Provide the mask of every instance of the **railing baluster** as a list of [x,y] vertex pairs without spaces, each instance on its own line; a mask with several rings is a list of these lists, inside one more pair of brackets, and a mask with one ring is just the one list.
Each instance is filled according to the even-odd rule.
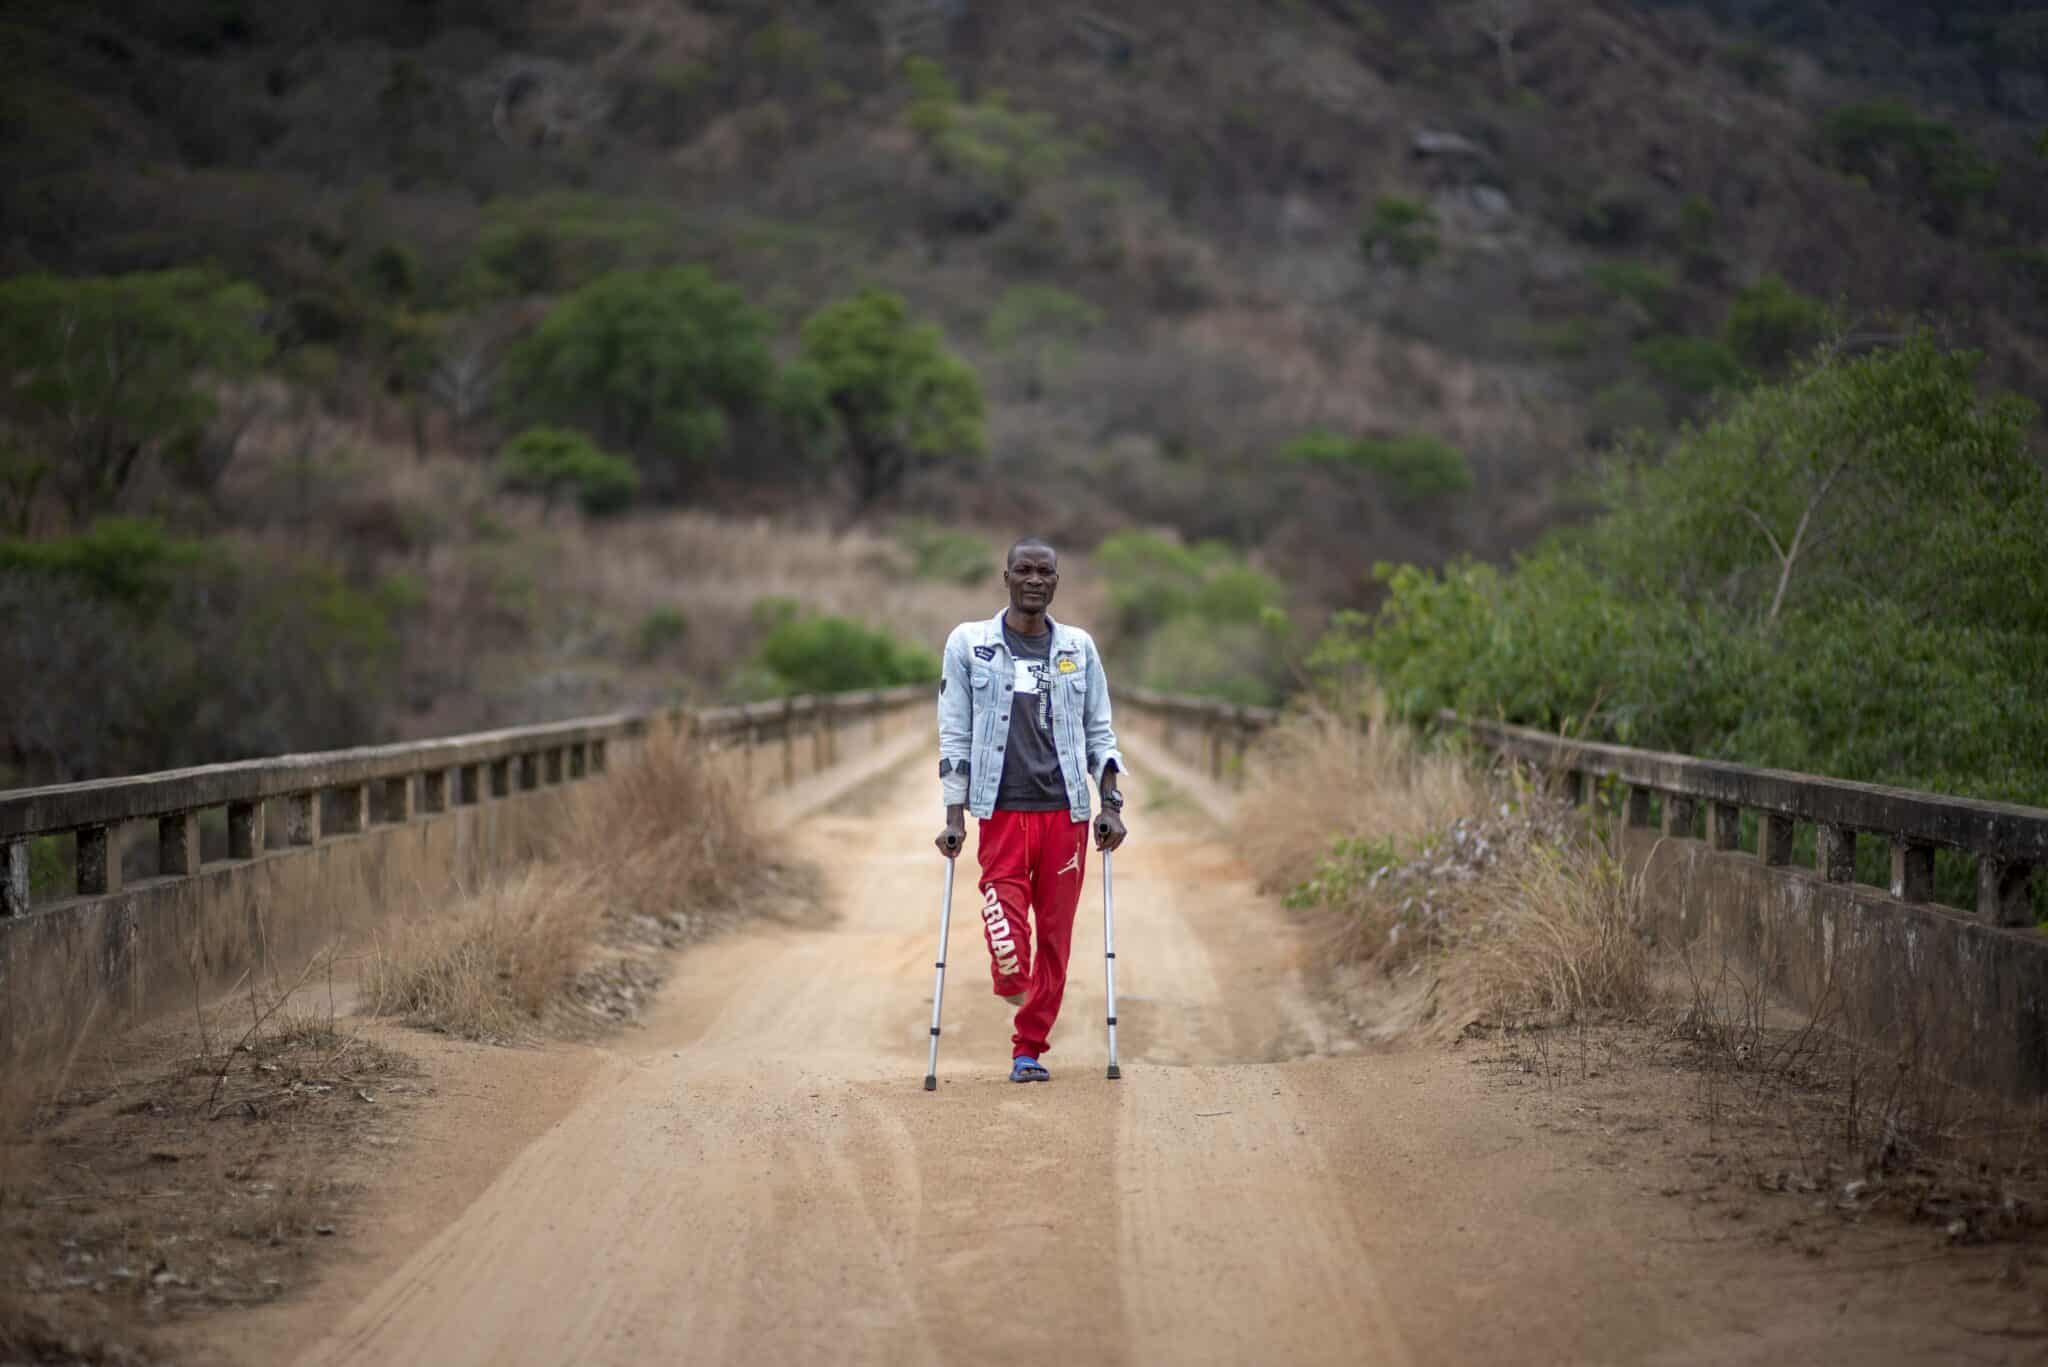
[[0,917],[25,915],[29,910],[31,901],[30,846],[27,840],[15,840],[0,845]]
[[264,852],[265,838],[265,804],[260,800],[229,803],[228,808],[228,834],[229,856],[234,859],[245,860],[258,857]]
[[1760,862],[1768,866],[1790,865],[1794,855],[1795,820],[1790,815],[1773,812],[1760,813],[1758,836],[1758,857]]
[[1857,833],[1852,829],[1832,823],[1824,822],[1818,824],[1818,837],[1816,849],[1816,869],[1827,881],[1835,883],[1851,883],[1855,881],[1855,850]]
[[379,820],[386,824],[401,824],[410,820],[412,802],[411,775],[403,775],[379,780]]
[[1891,868],[1889,891],[1893,897],[1910,902],[1927,902],[1933,900],[1935,850],[1933,846],[1894,838],[1890,840]]
[[1741,808],[1732,804],[1715,802],[1708,804],[1708,826],[1707,837],[1710,847],[1719,851],[1735,851],[1740,846]]
[[1979,859],[1977,902],[1978,915],[1995,926],[2013,928],[2030,926],[2033,921],[2030,890],[2031,865],[1984,855]]
[[285,826],[287,843],[292,846],[313,846],[321,839],[321,801],[317,790],[290,794],[286,798],[286,815]]
[[158,817],[158,871],[161,876],[185,876],[198,873],[201,865],[200,834],[196,811],[183,811]]
[[76,889],[79,895],[104,895],[120,892],[122,884],[120,827],[116,824],[100,824],[79,829],[76,836]]
[[332,791],[335,816],[334,829],[337,834],[356,834],[366,830],[368,823],[368,789],[365,783],[337,785]]
[[1666,793],[1663,799],[1663,830],[1666,835],[1689,839],[1694,838],[1697,828],[1698,806],[1696,799],[1682,794]]

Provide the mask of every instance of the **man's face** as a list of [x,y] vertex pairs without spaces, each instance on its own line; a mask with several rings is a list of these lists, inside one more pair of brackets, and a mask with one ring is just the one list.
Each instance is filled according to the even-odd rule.
[[1012,607],[1023,613],[1040,613],[1049,609],[1057,588],[1058,578],[1056,555],[1050,548],[1024,547],[1015,552],[1004,575]]

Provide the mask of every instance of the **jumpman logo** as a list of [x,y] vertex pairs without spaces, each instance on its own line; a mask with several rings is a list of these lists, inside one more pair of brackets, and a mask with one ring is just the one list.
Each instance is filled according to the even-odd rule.
[[1081,846],[1077,845],[1074,854],[1067,864],[1058,870],[1056,876],[1071,872],[1079,876],[1081,872],[1081,866],[1082,850]]

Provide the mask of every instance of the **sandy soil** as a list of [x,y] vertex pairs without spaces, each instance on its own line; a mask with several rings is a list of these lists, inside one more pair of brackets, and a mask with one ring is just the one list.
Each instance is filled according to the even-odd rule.
[[1204,817],[1134,780],[1134,841],[1116,861],[1123,1081],[1105,1081],[1098,863],[1093,857],[1050,1085],[1007,1084],[1008,1012],[990,993],[970,879],[957,893],[939,1092],[921,1091],[939,883],[929,766],[918,761],[791,829],[792,844],[827,871],[819,917],[751,928],[686,954],[642,1025],[604,1046],[464,1053],[329,1274],[303,1297],[195,1325],[183,1346],[199,1357],[249,1363],[1248,1363],[1699,1363],[2040,1361],[2043,1343],[1976,1314],[1993,1264],[1906,1254],[1898,1235],[1836,1236],[1819,1252],[1701,1215],[1690,1123],[1671,1097],[1588,1111],[1567,1092],[1532,1087],[1493,1050],[1364,1052],[1329,1024],[1303,979],[1304,945]]

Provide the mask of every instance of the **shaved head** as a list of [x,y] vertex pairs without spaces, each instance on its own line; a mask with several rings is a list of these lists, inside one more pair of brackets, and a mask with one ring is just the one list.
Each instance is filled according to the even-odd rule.
[[1014,564],[1021,551],[1029,550],[1043,552],[1057,562],[1057,551],[1046,541],[1037,537],[1024,537],[1013,543],[1006,553],[1005,562],[1006,569]]

